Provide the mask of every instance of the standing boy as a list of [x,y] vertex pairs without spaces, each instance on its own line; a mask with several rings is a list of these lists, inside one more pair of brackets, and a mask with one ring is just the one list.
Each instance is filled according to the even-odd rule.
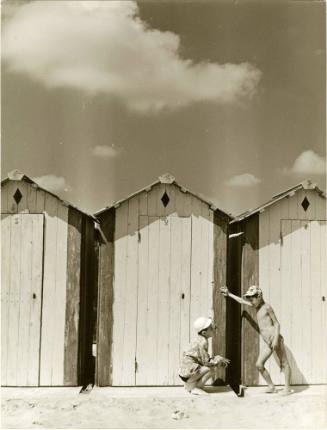
[[261,289],[253,284],[248,290],[244,296],[247,300],[230,293],[227,287],[223,287],[220,289],[223,295],[231,298],[238,302],[238,303],[254,307],[256,311],[256,315],[260,333],[265,343],[263,348],[260,353],[256,363],[256,366],[262,376],[268,385],[267,393],[274,393],[277,391],[268,371],[264,366],[266,362],[275,350],[280,362],[280,368],[283,370],[285,378],[285,387],[281,394],[286,395],[290,394],[294,391],[290,389],[291,370],[288,362],[285,348],[283,338],[280,334],[280,325],[271,306],[267,303],[264,302]]

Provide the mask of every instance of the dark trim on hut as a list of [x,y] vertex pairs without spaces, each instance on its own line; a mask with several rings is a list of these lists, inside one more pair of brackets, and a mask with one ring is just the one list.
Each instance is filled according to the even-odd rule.
[[[226,342],[228,337],[226,331],[226,301],[219,289],[226,284],[227,278],[226,264],[228,239],[228,225],[230,218],[217,209],[214,213],[214,277],[213,300],[214,321],[218,329],[212,340],[213,352],[214,355],[218,354],[226,357]],[[216,379],[215,383],[218,385],[226,383],[226,371],[223,369],[218,369],[216,375]]]
[[114,260],[115,256],[114,249],[115,218],[116,214],[116,210],[112,208],[99,216],[101,224],[101,240],[99,246],[99,279],[98,288],[97,343],[96,376],[96,382],[98,386],[108,386],[112,384],[112,352],[113,300]]

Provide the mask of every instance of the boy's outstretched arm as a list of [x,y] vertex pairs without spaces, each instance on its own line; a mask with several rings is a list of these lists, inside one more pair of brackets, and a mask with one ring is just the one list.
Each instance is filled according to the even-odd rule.
[[224,296],[229,297],[233,299],[239,303],[242,304],[250,306],[252,306],[253,305],[249,302],[240,297],[233,294],[229,292],[228,288],[225,286],[224,286],[219,289]]

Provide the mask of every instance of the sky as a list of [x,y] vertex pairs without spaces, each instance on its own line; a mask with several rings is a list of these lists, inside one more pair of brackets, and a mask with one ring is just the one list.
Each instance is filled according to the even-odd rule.
[[2,179],[12,170],[18,169],[46,188],[83,210],[93,213],[156,181],[159,176],[167,172],[173,175],[179,184],[213,202],[220,208],[235,215],[264,203],[277,193],[309,178],[326,190],[326,108],[325,3],[309,1],[234,1],[230,0],[200,1],[29,1],[3,0],[2,5]]

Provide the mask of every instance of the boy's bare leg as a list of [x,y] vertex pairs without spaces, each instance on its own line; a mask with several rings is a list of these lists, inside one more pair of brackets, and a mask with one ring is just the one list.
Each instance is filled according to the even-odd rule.
[[267,392],[272,393],[276,391],[274,383],[273,383],[269,373],[265,367],[265,364],[267,360],[272,354],[273,351],[267,345],[267,347],[263,349],[258,358],[256,363],[256,367],[268,385],[268,389]]
[[203,388],[208,380],[211,378],[215,378],[213,377],[215,376],[213,368],[210,368],[210,370],[202,376],[202,377],[198,385],[199,387]]
[[290,387],[291,379],[291,368],[288,361],[286,351],[283,340],[279,340],[281,341],[276,349],[276,353],[278,357],[280,364],[281,369],[284,373],[285,383],[285,387],[281,394],[290,394],[294,392]]
[[200,369],[197,373],[189,378],[185,384],[185,389],[189,392],[193,394],[199,394],[197,395],[207,394],[203,389],[203,377],[205,377],[209,372],[210,374],[210,368],[204,366],[200,368]]

